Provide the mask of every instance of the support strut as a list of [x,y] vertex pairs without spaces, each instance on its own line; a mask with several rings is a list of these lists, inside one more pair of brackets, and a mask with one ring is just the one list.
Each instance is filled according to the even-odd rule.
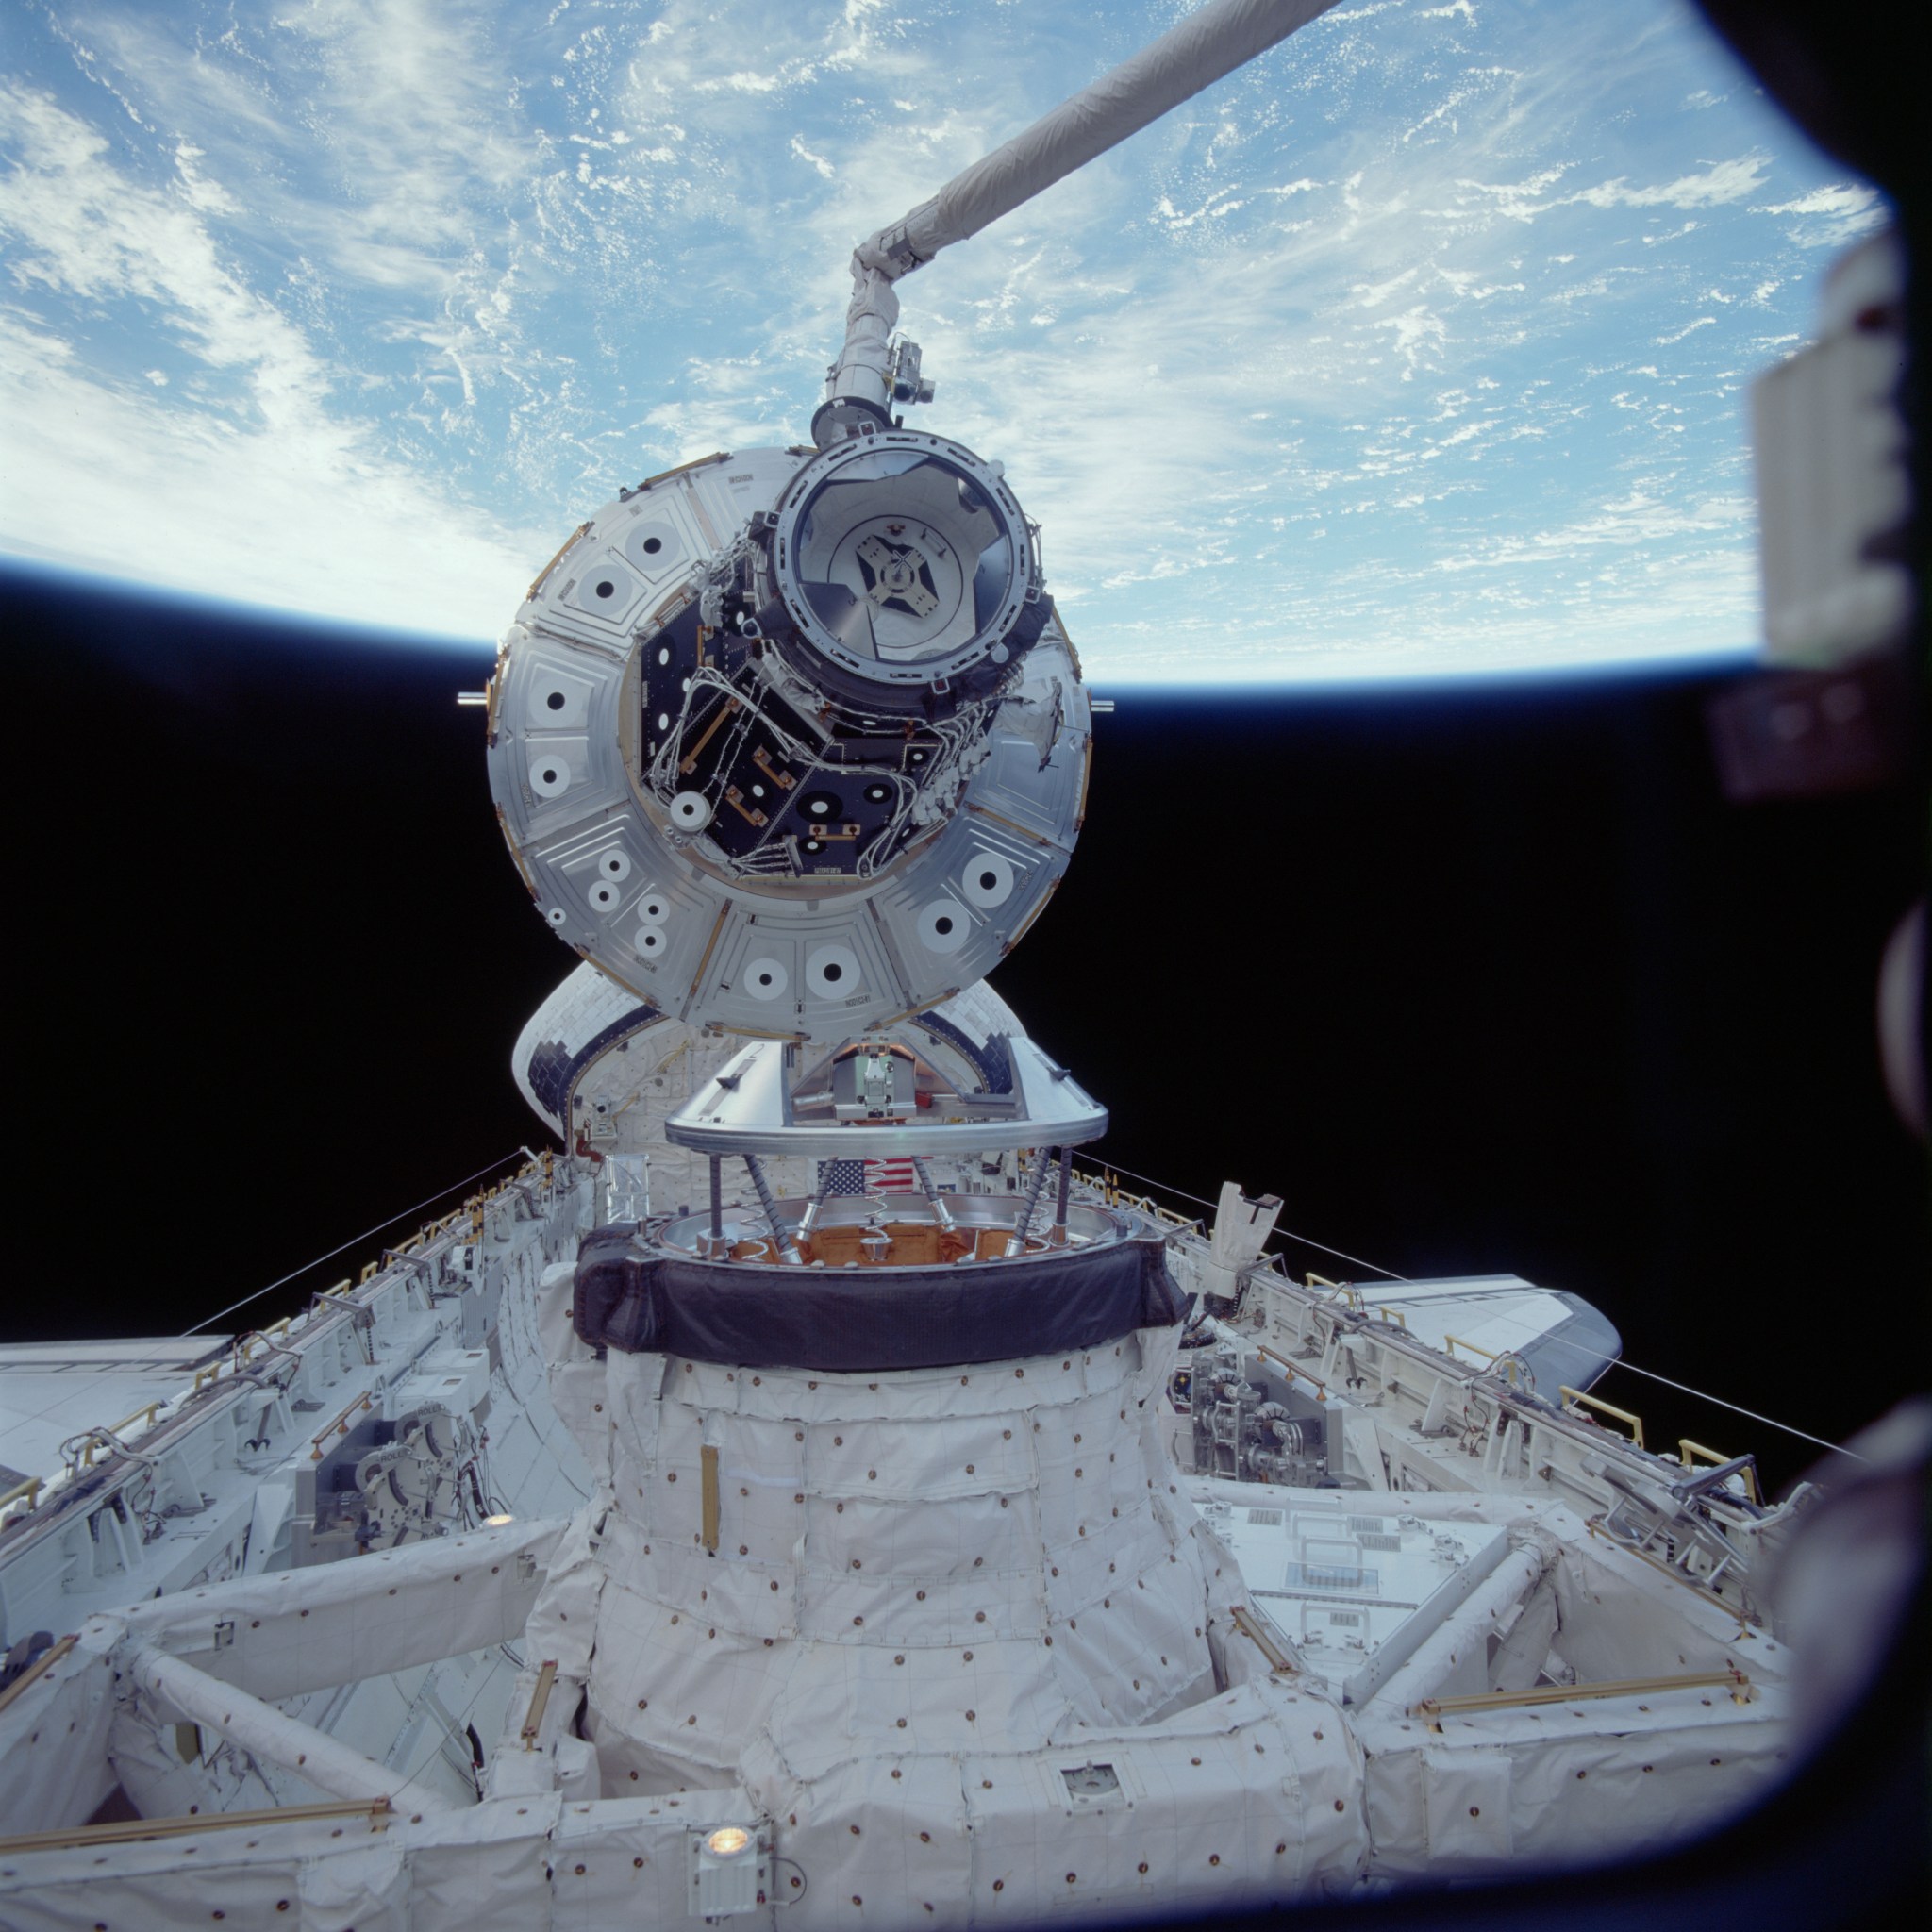
[[747,1154],[743,1157],[761,1210],[771,1230],[775,1252],[781,1259],[794,1265],[803,1265],[805,1259],[794,1234],[782,1221],[760,1160],[756,1155]]
[[1073,1152],[1071,1144],[1061,1146],[1058,1153],[1058,1202],[1055,1221],[1049,1236],[1049,1244],[1059,1248],[1066,1244]]
[[1034,1152],[1028,1190],[1013,1232],[1006,1246],[1005,1257],[1009,1258],[1024,1253],[1025,1241],[1044,1186],[1049,1165],[1044,1148]]
[[955,1219],[932,1178],[925,1160],[923,1157],[914,1156],[911,1162],[914,1172],[942,1230],[950,1232],[956,1225]]
[[705,1243],[707,1259],[723,1259],[726,1254],[724,1227],[722,1179],[722,1157],[714,1154],[709,1157],[709,1230]]

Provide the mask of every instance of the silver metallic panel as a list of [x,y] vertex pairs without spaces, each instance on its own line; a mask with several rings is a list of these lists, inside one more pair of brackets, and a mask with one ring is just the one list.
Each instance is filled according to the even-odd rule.
[[1024,658],[1019,677],[927,781],[909,839],[874,875],[750,875],[711,841],[705,825],[725,806],[699,798],[681,825],[675,799],[647,792],[639,761],[644,745],[675,721],[641,716],[634,657],[743,536],[750,517],[770,508],[800,466],[793,452],[762,450],[719,458],[661,477],[598,512],[547,570],[505,636],[492,694],[490,775],[506,833],[541,913],[559,937],[624,986],[675,1017],[750,1033],[825,1041],[934,1005],[984,975],[1013,943],[1058,881],[1078,830],[1090,732],[1088,698],[1056,619]]
[[974,1112],[971,1118],[926,1115],[903,1124],[801,1123],[791,1119],[787,1088],[795,1074],[782,1042],[761,1041],[747,1046],[664,1124],[670,1142],[707,1154],[793,1156],[847,1159],[974,1150],[991,1151],[1083,1144],[1105,1133],[1108,1115],[1064,1069],[1058,1068],[1030,1040],[1016,1035],[1008,1041],[1016,1104],[1009,1113]]

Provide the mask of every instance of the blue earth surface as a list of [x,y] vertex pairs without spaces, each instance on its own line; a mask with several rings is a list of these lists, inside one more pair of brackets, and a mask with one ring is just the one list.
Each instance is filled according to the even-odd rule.
[[[0,502],[0,548],[17,558],[330,619],[487,642],[558,541],[623,484],[711,449],[798,441],[839,340],[851,245],[1189,10],[1158,3],[890,6],[887,0],[312,0],[274,8],[80,0],[12,9],[0,97],[0,386],[12,478]],[[1112,681],[1369,676],[1564,665],[1741,650],[1757,635],[1747,385],[1807,339],[1824,267],[1886,216],[1879,197],[1796,134],[1681,0],[1603,8],[1573,0],[1362,0],[1345,5],[904,285],[905,318],[940,391],[918,420],[999,459],[1043,534],[1049,581],[1091,671]]]

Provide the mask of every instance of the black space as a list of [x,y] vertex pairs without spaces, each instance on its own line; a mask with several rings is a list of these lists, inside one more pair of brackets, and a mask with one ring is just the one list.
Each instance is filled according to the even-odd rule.
[[[1715,676],[1679,674],[1306,692],[1122,691],[1099,729],[1089,823],[1068,881],[995,981],[1035,1034],[1115,1111],[1101,1157],[1202,1196],[1226,1176],[1285,1197],[1284,1225],[1406,1274],[1509,1271],[1588,1296],[1622,1327],[1629,1359],[1833,1439],[1851,1433],[1912,1387],[1928,1257],[1924,1158],[1889,1113],[1873,1048],[1873,986],[1882,941],[1922,884],[1921,808],[1909,791],[1737,808],[1719,798],[1702,720]],[[507,1068],[522,1022],[574,962],[533,914],[492,823],[477,713],[453,702],[488,675],[488,654],[429,650],[16,570],[3,575],[25,873],[15,896],[15,1287],[0,1326],[9,1338],[175,1331],[539,1136]],[[1617,1371],[1602,1392],[1646,1414],[1654,1440],[1756,1449],[1775,1480],[1798,1474],[1811,1450]],[[250,1310],[263,1321],[375,1256],[374,1238]],[[1369,1281],[1368,1272],[1299,1249],[1297,1264]]]

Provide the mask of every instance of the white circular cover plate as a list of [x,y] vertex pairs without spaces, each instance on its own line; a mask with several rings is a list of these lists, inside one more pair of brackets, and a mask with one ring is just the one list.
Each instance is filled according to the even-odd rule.
[[806,980],[811,991],[823,1000],[839,1002],[864,991],[858,958],[849,947],[832,944],[816,947],[808,956],[806,963]]
[[932,901],[918,916],[918,928],[921,939],[927,950],[935,954],[949,955],[957,952],[970,937],[972,926],[971,917],[958,902],[947,897]]
[[992,908],[1003,905],[1012,894],[1015,883],[1014,868],[1001,854],[987,850],[977,850],[970,856],[961,874],[960,885],[965,895],[974,906],[983,908]]
[[529,762],[529,778],[530,788],[544,799],[558,797],[569,789],[571,778],[570,765],[562,757],[553,752],[540,751]]
[[750,960],[744,969],[744,989],[753,998],[767,1002],[781,998],[789,988],[790,976],[785,966],[775,958],[766,956]]

